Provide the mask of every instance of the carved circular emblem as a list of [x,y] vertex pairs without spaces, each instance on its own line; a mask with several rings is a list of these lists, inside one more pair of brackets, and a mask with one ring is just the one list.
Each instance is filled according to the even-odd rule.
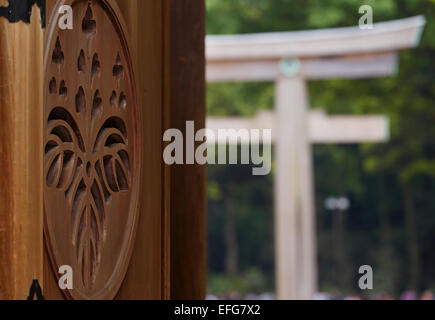
[[[119,10],[105,0],[67,0],[58,2],[53,14],[48,32],[45,56],[44,157],[44,203],[45,219],[44,224],[46,243],[56,276],[60,266],[69,265],[73,270],[73,289],[65,291],[68,297],[78,299],[107,299],[114,298],[123,280],[130,258],[138,215],[141,153],[141,115],[137,103],[131,60],[121,21]],[[73,10],[73,30],[60,30],[58,23],[62,15],[57,12],[60,5],[70,5]]]

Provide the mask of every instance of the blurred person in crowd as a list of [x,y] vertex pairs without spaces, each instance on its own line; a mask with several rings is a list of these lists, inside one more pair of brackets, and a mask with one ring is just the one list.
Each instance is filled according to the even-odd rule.
[[417,300],[418,298],[416,292],[413,290],[410,290],[406,291],[401,295],[400,300]]
[[434,295],[432,291],[431,290],[427,290],[422,293],[421,300],[434,300]]

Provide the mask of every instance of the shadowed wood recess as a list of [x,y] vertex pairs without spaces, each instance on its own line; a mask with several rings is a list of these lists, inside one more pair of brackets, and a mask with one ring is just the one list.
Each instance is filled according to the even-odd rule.
[[[195,165],[176,165],[171,168],[171,299],[205,299],[206,273],[206,211],[205,194],[206,172],[205,166]],[[186,137],[186,120],[194,120],[196,131],[205,127],[205,55],[204,51],[205,25],[204,13],[206,8],[203,0],[176,0],[171,2],[171,33],[170,37],[171,73],[170,97],[171,107],[171,127],[179,129]]]
[[[42,121],[43,33],[39,8],[34,5],[30,23],[19,22],[11,24],[5,17],[0,17],[0,169],[0,299],[26,299],[33,279],[43,280],[42,263],[43,244],[42,239]],[[6,5],[8,1],[0,1],[0,5]]]

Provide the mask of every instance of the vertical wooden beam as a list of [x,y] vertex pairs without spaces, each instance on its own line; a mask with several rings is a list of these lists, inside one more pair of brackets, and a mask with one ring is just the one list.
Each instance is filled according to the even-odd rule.
[[[163,265],[162,272],[162,298],[166,300],[171,299],[171,219],[171,167],[163,163],[163,194],[162,205],[163,209],[162,222],[162,261]],[[163,72],[163,117],[162,122],[163,130],[165,131],[171,127],[171,102],[170,98],[171,90],[171,71],[170,67],[171,57],[170,51],[171,47],[170,42],[171,38],[170,19],[171,0],[163,0],[163,35],[164,39],[163,46],[163,58],[164,64],[162,72]],[[162,141],[162,150],[165,148],[166,144]]]
[[283,76],[278,79],[276,85],[276,104],[278,127],[276,145],[276,170],[279,174],[275,176],[276,204],[275,214],[276,260],[276,279],[278,299],[311,299],[315,292],[317,283],[315,253],[315,228],[313,200],[313,186],[311,150],[308,133],[308,100],[305,80],[297,75],[292,76]]
[[[206,265],[206,203],[205,194],[206,172],[205,166],[193,165],[179,165],[171,167],[171,299],[205,299]],[[180,129],[186,137],[186,120],[192,120],[195,124],[195,131],[205,127],[205,0],[171,0],[170,15],[170,38],[171,72],[170,89],[171,127]]]
[[164,104],[164,86],[165,80],[163,76],[165,67],[164,6],[165,1],[145,0],[116,0],[124,16],[130,37],[130,47],[135,66],[135,74],[138,91],[139,104],[142,108],[144,125],[144,162],[142,166],[143,196],[141,211],[136,234],[135,245],[127,273],[117,298],[122,299],[161,299],[166,297],[165,272],[169,267],[163,257],[165,252],[163,239],[165,233],[163,216],[165,215],[164,198],[169,195],[164,195],[164,167],[162,159],[163,150],[162,145],[164,118],[166,112]]
[[30,23],[21,22],[11,23],[4,17],[0,18],[0,169],[0,299],[26,299],[33,279],[38,279],[41,286],[43,282],[43,263],[42,158],[43,145],[42,140],[42,111],[43,99],[42,95],[43,71],[43,33],[39,9],[35,4]]

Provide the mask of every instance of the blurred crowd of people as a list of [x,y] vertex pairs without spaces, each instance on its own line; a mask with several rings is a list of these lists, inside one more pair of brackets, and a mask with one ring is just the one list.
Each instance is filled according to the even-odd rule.
[[402,293],[399,297],[395,297],[391,295],[380,295],[376,296],[362,295],[344,295],[337,293],[333,294],[329,293],[318,293],[312,298],[315,300],[434,300],[434,294],[432,290],[427,290],[419,294],[413,290],[409,290]]
[[[338,293],[330,293],[320,292],[316,294],[313,298],[313,300],[435,300],[434,294],[432,290],[427,290],[419,294],[413,290],[409,290],[404,292],[398,297],[387,295],[372,296],[364,295],[345,295]],[[277,297],[272,293],[252,294],[243,295],[237,292],[231,292],[231,293],[219,295],[208,295],[206,299],[209,300],[273,300]]]

